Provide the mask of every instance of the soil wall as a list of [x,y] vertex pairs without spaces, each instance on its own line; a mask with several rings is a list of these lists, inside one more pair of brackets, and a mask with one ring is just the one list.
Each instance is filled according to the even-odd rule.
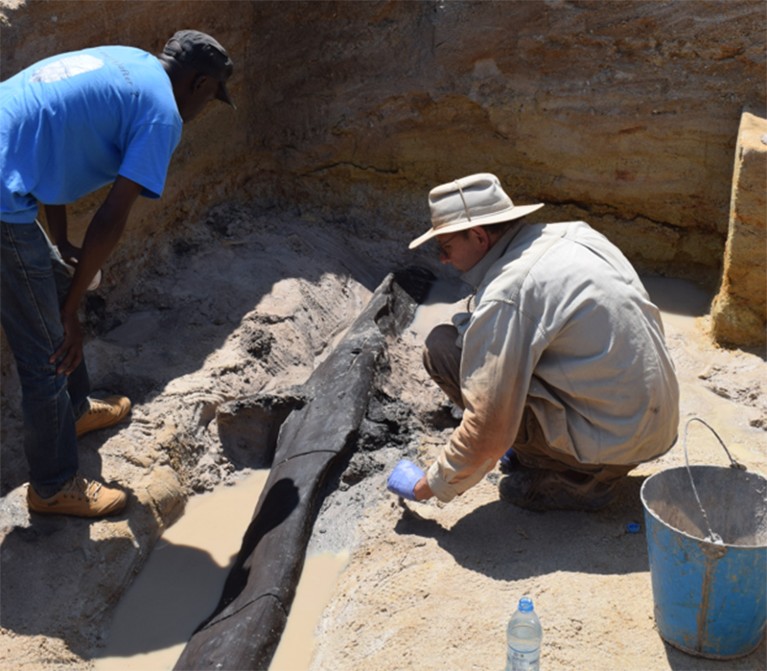
[[722,282],[711,309],[712,335],[720,343],[759,347],[764,353],[767,335],[765,324],[767,313],[767,196],[765,189],[767,182],[767,120],[744,113],[741,125],[736,155],[731,202],[730,225],[725,252]]
[[[761,0],[710,2],[703,0],[606,2],[569,0],[486,2],[303,2],[241,1],[99,2],[2,0],[2,79],[46,55],[100,43],[132,44],[156,53],[177,28],[195,27],[213,34],[229,49],[237,67],[230,86],[238,111],[217,104],[189,126],[174,159],[163,200],[140,203],[106,280],[112,301],[127,297],[132,279],[159,250],[205,220],[210,205],[229,199],[255,200],[265,207],[295,206],[321,212],[336,225],[382,226],[406,240],[427,222],[426,193],[434,185],[474,171],[495,171],[518,202],[546,201],[541,218],[584,217],[612,237],[641,269],[695,279],[712,287],[719,283],[727,231],[734,155],[742,111],[765,116],[765,9]],[[75,229],[85,227],[97,196],[75,207]]]

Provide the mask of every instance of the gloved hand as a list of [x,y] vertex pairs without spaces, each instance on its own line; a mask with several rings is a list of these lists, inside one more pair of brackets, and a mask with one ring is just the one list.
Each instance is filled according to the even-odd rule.
[[520,467],[520,462],[513,448],[509,448],[499,461],[499,470],[504,474],[508,474]]
[[387,489],[392,492],[400,496],[409,500],[415,500],[414,488],[418,481],[424,476],[424,472],[415,464],[407,460],[402,459],[396,466],[390,475],[387,482]]

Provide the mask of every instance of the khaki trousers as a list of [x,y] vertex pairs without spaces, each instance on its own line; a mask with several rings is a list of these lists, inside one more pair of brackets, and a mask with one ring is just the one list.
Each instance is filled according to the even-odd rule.
[[[530,408],[526,406],[518,434],[509,447],[513,448],[522,465],[532,468],[549,470],[564,473],[568,472],[591,476],[583,479],[585,488],[591,483],[611,484],[627,475],[636,466],[632,465],[606,465],[581,463],[573,456],[565,454],[551,448],[546,441],[538,420]],[[461,349],[457,346],[458,330],[451,324],[440,324],[433,329],[426,338],[423,354],[423,360],[426,370],[435,382],[455,405],[464,410],[463,400],[460,388],[460,371]]]

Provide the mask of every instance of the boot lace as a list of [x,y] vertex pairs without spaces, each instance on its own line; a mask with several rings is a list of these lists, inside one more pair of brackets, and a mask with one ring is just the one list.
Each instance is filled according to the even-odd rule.
[[74,498],[85,498],[88,500],[94,501],[98,498],[98,494],[102,486],[101,482],[89,480],[81,476],[75,476],[63,487],[62,492],[64,495]]

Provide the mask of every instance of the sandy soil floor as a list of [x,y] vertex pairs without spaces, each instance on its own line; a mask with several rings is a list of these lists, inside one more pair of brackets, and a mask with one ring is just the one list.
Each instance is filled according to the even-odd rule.
[[[667,455],[632,472],[615,505],[597,514],[566,512],[533,513],[515,508],[497,499],[498,472],[489,474],[482,483],[451,503],[400,504],[391,495],[366,512],[358,544],[319,629],[313,671],[369,669],[502,669],[505,662],[505,626],[520,596],[532,595],[544,628],[541,669],[650,670],[766,669],[765,642],[753,653],[738,660],[715,661],[687,655],[662,642],[654,623],[653,602],[640,488],[645,478],[662,470],[685,465],[682,435],[689,417],[701,417],[721,436],[734,458],[757,472],[767,473],[767,453],[764,429],[766,409],[762,387],[767,369],[759,356],[712,347],[705,333],[708,296],[683,282],[648,278],[645,285],[663,310],[667,336],[676,363],[682,389],[680,439]],[[418,338],[411,331],[395,346],[391,394],[399,394],[424,415],[440,401],[418,363]],[[690,425],[687,442],[691,464],[729,465],[729,460],[713,434],[697,421]],[[417,453],[426,466],[450,434],[450,429],[420,435]],[[642,533],[626,533],[629,522],[641,523]]]
[[[176,248],[136,290],[134,309],[100,319],[88,349],[95,385],[129,393],[135,401],[131,422],[105,437],[84,440],[83,462],[135,487],[137,500],[125,520],[112,523],[31,522],[22,505],[23,461],[19,459],[17,410],[8,408],[3,433],[3,499],[0,503],[4,564],[0,669],[88,669],[92,652],[102,646],[115,600],[141,565],[157,534],[147,530],[142,484],[147,477],[180,468],[185,492],[205,491],[241,476],[243,466],[232,464],[218,441],[214,413],[220,403],[258,392],[280,391],[302,383],[365,303],[387,271],[418,259],[406,253],[406,240],[385,239],[360,229],[354,239],[328,222],[297,217],[254,217],[246,210],[233,209],[211,218],[208,231]],[[545,630],[541,669],[652,670],[767,669],[764,642],[751,656],[718,663],[688,656],[663,643],[655,628],[640,486],[645,476],[685,463],[681,440],[666,456],[633,472],[615,505],[601,513],[529,513],[497,500],[497,471],[453,503],[402,504],[385,490],[385,477],[400,457],[407,456],[427,465],[451,434],[449,408],[419,364],[423,323],[389,344],[390,375],[383,386],[404,431],[354,454],[337,488],[324,500],[308,552],[348,551],[351,556],[318,628],[312,671],[502,669],[505,662],[505,625],[520,595],[532,595]],[[719,432],[735,458],[754,470],[767,474],[767,401],[763,392],[767,370],[763,357],[714,347],[705,335],[708,297],[679,281],[647,280],[649,290],[661,308],[682,387],[681,430],[689,417],[702,417]],[[688,443],[691,463],[725,465],[728,459],[715,439],[701,426],[693,426]],[[77,563],[85,554],[91,565],[119,564],[119,585]],[[123,537],[105,560],[92,539]],[[626,534],[628,522],[642,523],[642,534]]]

